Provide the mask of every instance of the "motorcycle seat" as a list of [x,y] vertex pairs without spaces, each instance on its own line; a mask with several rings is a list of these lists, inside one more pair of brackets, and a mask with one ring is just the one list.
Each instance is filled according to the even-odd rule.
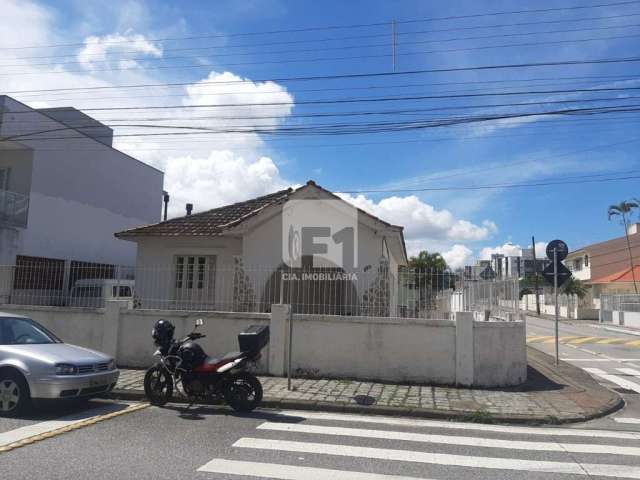
[[219,358],[207,356],[202,364],[194,369],[194,371],[199,372],[215,372],[219,368],[226,364],[227,364],[242,356],[242,352],[230,352]]

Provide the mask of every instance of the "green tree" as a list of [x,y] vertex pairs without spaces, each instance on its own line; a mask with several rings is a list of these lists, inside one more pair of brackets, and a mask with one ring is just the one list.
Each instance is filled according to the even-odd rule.
[[418,309],[430,309],[435,308],[435,300],[438,292],[455,287],[455,274],[451,272],[445,260],[440,253],[435,252],[421,251],[418,255],[410,258],[407,266],[401,274],[406,287],[416,292],[416,298]]
[[610,220],[614,217],[620,217],[624,228],[628,252],[635,293],[637,294],[638,290],[635,277],[633,256],[628,233],[628,217],[630,216],[631,212],[640,207],[639,202],[629,201],[624,201],[618,204],[609,206],[608,211],[608,219]]
[[571,295],[575,295],[581,299],[585,297],[587,293],[587,287],[583,283],[583,282],[577,279],[573,275],[564,283],[562,290],[564,294]]

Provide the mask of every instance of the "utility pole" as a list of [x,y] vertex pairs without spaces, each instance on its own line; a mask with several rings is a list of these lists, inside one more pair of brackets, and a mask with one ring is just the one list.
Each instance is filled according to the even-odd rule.
[[534,272],[534,286],[535,290],[536,308],[536,312],[539,317],[540,315],[540,308],[538,284],[538,280],[537,263],[535,247],[535,239],[532,235],[532,248],[533,252]]
[[553,270],[554,274],[554,286],[555,308],[555,363],[557,367],[559,364],[559,318],[558,295],[558,267],[557,248],[553,248],[553,258],[554,266]]
[[397,42],[396,27],[396,23],[395,19],[393,19],[391,24],[392,34],[392,62],[393,70],[395,73],[396,69],[396,58]]

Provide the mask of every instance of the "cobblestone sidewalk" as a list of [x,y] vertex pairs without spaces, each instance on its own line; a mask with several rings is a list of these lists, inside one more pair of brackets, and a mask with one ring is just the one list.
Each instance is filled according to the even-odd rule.
[[[332,379],[292,379],[292,391],[287,390],[287,378],[273,377],[260,377],[264,390],[264,407],[350,411],[430,417],[467,417],[473,420],[556,422],[580,421],[603,415],[619,407],[621,400],[618,395],[604,388],[579,369],[565,364],[559,371],[553,371],[540,360],[544,354],[534,353],[534,359],[530,359],[530,380],[522,387],[525,391],[489,389],[475,389],[433,386],[421,386]],[[143,383],[144,371],[124,369],[113,394],[120,397],[138,398],[143,396]]]

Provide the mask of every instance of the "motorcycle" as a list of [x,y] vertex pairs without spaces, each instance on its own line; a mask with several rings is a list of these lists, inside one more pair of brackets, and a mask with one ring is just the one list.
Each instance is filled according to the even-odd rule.
[[269,342],[269,328],[265,326],[252,326],[238,335],[240,351],[228,353],[219,359],[208,356],[196,341],[207,336],[196,331],[203,323],[203,319],[197,319],[192,332],[182,339],[174,340],[175,327],[167,320],[159,320],[152,331],[154,342],[158,349],[154,354],[160,360],[146,371],[144,382],[145,393],[151,404],[161,406],[167,403],[172,397],[174,390],[179,391],[180,386],[192,405],[199,400],[208,401],[222,399],[237,412],[250,412],[260,404],[263,394],[262,386],[258,378],[248,370],[261,356],[261,351]]

